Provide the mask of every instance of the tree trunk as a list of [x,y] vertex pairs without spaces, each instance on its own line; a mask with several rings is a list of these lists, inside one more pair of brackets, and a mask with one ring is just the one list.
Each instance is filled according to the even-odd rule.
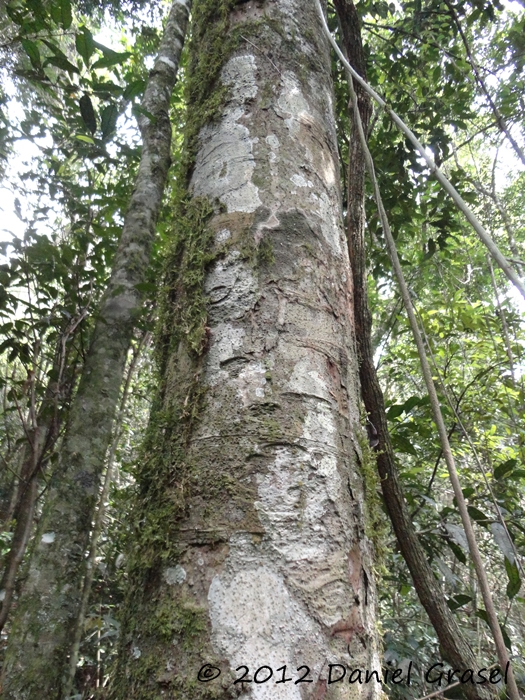
[[5,558],[4,568],[0,582],[0,592],[2,597],[0,611],[0,631],[5,626],[14,596],[17,573],[25,553],[31,533],[37,496],[37,473],[41,459],[47,430],[47,426],[40,426],[31,433],[31,443],[23,446],[22,462],[17,497],[13,511],[15,524],[9,551]]
[[[476,657],[463,635],[428,562],[425,552],[413,524],[404,496],[389,435],[383,396],[374,363],[371,336],[371,318],[367,293],[366,255],[364,238],[365,218],[364,203],[365,159],[356,124],[356,115],[352,114],[352,127],[349,145],[348,206],[347,216],[348,242],[355,291],[354,298],[355,326],[359,359],[359,368],[363,401],[377,440],[377,463],[385,505],[391,520],[400,550],[412,576],[416,592],[436,632],[444,658],[457,669],[478,669]],[[365,78],[365,63],[357,11],[351,0],[333,0],[340,19],[344,43],[350,64]],[[366,134],[372,112],[370,99],[361,85],[354,85],[363,126]],[[484,687],[466,684],[463,690],[470,700],[485,700],[494,695]]]
[[[138,501],[118,668],[109,696],[115,700],[232,698],[241,693],[246,698],[376,698],[382,688],[375,678],[365,684],[342,682],[329,685],[331,665],[379,671],[370,517],[362,474],[366,469],[358,407],[358,373],[353,332],[351,276],[343,226],[329,53],[313,0],[267,0],[246,2],[195,0],[188,81],[189,107],[185,157],[188,191],[180,193],[172,248],[167,267],[157,348],[160,386],[138,472]],[[245,665],[247,683],[233,684]],[[212,663],[222,675],[211,681],[214,671],[201,666]],[[312,684],[296,685],[303,673]]]
[[52,453],[60,432],[60,427],[70,402],[76,375],[76,361],[71,362],[69,350],[63,336],[58,340],[53,366],[53,377],[49,380],[37,414],[36,426],[32,428],[27,427],[26,441],[21,447],[21,461],[18,487],[11,516],[14,523],[10,548],[3,563],[3,570],[0,582],[0,594],[2,598],[0,610],[0,632],[4,627],[9,615],[15,592],[19,568],[25,555],[27,545],[31,535],[39,487],[45,472],[45,463]]
[[19,602],[10,637],[3,672],[3,696],[5,700],[63,697],[63,684],[67,678],[70,653],[80,606],[82,585],[93,515],[99,492],[100,480],[109,443],[125,364],[137,316],[141,311],[142,298],[137,286],[144,281],[170,160],[171,129],[169,107],[185,33],[191,0],[174,0],[156,62],[150,76],[142,105],[155,119],[142,116],[138,120],[144,142],[135,190],[132,195],[108,287],[99,309],[93,337],[77,393],[70,409],[69,425],[64,440],[59,468],[53,476],[38,535],[38,541],[31,561],[28,580]]

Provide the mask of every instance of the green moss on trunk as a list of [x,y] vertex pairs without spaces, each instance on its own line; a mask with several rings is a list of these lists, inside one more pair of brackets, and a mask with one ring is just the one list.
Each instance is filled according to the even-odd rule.
[[[116,700],[165,698],[168,685],[171,699],[213,700],[221,695],[222,688],[199,683],[192,675],[166,670],[169,661],[160,650],[165,649],[167,640],[175,640],[190,657],[199,657],[209,636],[205,611],[188,601],[187,605],[166,596],[161,602],[148,592],[156,590],[164,566],[174,566],[180,557],[177,533],[181,519],[186,515],[187,494],[198,487],[195,465],[188,459],[186,445],[205,403],[205,390],[200,380],[202,358],[207,349],[206,302],[203,286],[206,270],[220,252],[214,248],[213,232],[208,225],[211,217],[220,210],[220,204],[190,194],[188,187],[198,148],[198,137],[203,126],[219,117],[227,99],[227,88],[219,83],[223,65],[239,43],[238,35],[227,38],[233,0],[203,0],[194,2],[192,33],[186,88],[187,111],[183,152],[178,168],[176,189],[173,202],[173,234],[165,259],[156,338],[156,358],[159,383],[136,475],[137,494],[131,551],[129,555],[129,583],[117,673],[109,695]],[[133,640],[140,641],[140,649],[133,649]]]
[[[349,336],[340,318],[347,316],[338,279],[329,278],[330,261],[344,266],[321,229],[316,206],[291,197],[270,226],[274,202],[223,209],[220,202],[192,196],[190,182],[205,183],[199,191],[210,192],[199,155],[201,130],[214,122],[224,119],[229,129],[229,99],[238,100],[236,89],[221,84],[221,71],[232,55],[241,59],[235,66],[252,65],[258,90],[242,95],[244,75],[238,92],[250,122],[255,168],[245,176],[270,199],[271,170],[265,171],[265,128],[289,146],[298,142],[307,154],[319,142],[324,150],[318,159],[329,166],[332,155],[327,145],[330,130],[321,126],[322,138],[311,139],[311,121],[296,119],[301,138],[292,139],[274,113],[262,115],[257,91],[268,84],[263,100],[276,99],[272,60],[301,76],[310,70],[316,47],[294,39],[287,23],[264,18],[252,20],[260,8],[256,2],[248,5],[230,0],[201,0],[194,4],[194,21],[187,85],[188,115],[174,201],[173,237],[166,258],[156,343],[158,390],[137,473],[137,496],[129,565],[129,584],[117,674],[110,696],[113,700],[149,700],[157,698],[210,700],[235,696],[229,669],[232,658],[215,658],[222,645],[211,646],[217,626],[210,597],[213,583],[229,567],[237,540],[260,558],[270,545],[273,525],[259,511],[258,481],[268,476],[278,457],[286,461],[291,483],[284,488],[299,494],[292,517],[299,542],[311,524],[307,519],[309,477],[323,483],[324,468],[345,479],[353,466],[353,456],[333,445],[334,459],[326,459],[316,435],[325,420],[349,434],[346,348]],[[312,394],[300,385],[287,390],[295,371],[307,365],[320,372],[337,406],[327,396]],[[204,290],[204,281],[217,281],[225,270],[237,295],[222,307],[212,305]],[[318,624],[317,607],[304,584],[287,581],[288,591],[310,609],[311,627]],[[204,685],[196,680],[198,669],[207,662],[222,669],[220,681]],[[333,497],[326,486],[326,514],[342,538],[346,537]],[[320,320],[319,344],[308,342],[315,318]],[[289,183],[296,162],[287,158],[282,182]],[[256,42],[257,55],[244,56],[247,38]],[[208,307],[214,342],[208,359]],[[228,230],[227,242],[217,245],[214,232]],[[312,108],[326,115],[325,102],[312,100]],[[338,188],[320,181],[335,202]],[[326,629],[326,648],[339,642]],[[333,349],[333,333],[342,347],[340,357]],[[215,135],[212,127],[205,132],[205,143]],[[221,340],[232,347],[220,354]],[[323,79],[329,70],[326,49]],[[278,333],[282,333],[283,347],[278,349]],[[293,310],[285,320],[286,303]],[[312,159],[311,172],[319,170]],[[312,290],[303,282],[312,279]]]

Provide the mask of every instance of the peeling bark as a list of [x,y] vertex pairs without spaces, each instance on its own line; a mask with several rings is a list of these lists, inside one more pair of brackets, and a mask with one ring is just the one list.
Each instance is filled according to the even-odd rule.
[[98,310],[94,333],[77,393],[72,404],[59,467],[52,478],[26,585],[18,604],[3,670],[3,699],[63,698],[62,686],[67,677],[69,656],[80,606],[82,583],[85,573],[85,557],[106,454],[109,444],[127,354],[131,341],[136,317],[140,313],[142,298],[136,286],[144,281],[170,160],[171,129],[169,108],[185,34],[191,0],[176,0],[172,5],[157,59],[150,76],[141,106],[156,118],[154,122],[142,114],[139,118],[143,147],[135,189],[131,198],[107,290]]
[[[351,261],[355,293],[354,298],[355,326],[358,350],[362,397],[370,420],[377,432],[377,463],[385,505],[391,520],[400,550],[411,574],[417,594],[431,621],[439,640],[443,657],[457,669],[474,669],[478,667],[474,653],[462,635],[453,613],[448,607],[442,591],[433,573],[414,527],[404,496],[389,435],[383,397],[374,363],[371,336],[371,318],[367,294],[366,254],[364,239],[365,214],[364,205],[365,159],[354,116],[352,116],[352,131],[349,144],[348,209],[347,218],[349,255]],[[341,23],[344,42],[350,64],[365,78],[365,65],[357,12],[351,0],[333,0]],[[371,115],[371,100],[360,85],[355,87],[363,127],[366,133]],[[468,684],[462,689],[470,700],[479,700],[492,697],[487,689]]]
[[[329,53],[312,0],[275,0],[215,3],[196,1],[189,73],[189,125],[201,119],[190,169],[188,194],[182,197],[176,219],[173,249],[167,272],[159,338],[160,388],[139,470],[136,525],[117,674],[109,696],[114,700],[232,698],[242,693],[245,698],[340,699],[379,697],[380,683],[328,685],[329,663],[364,669],[379,669],[372,545],[365,531],[367,506],[360,466],[362,429],[359,422],[358,375],[353,332],[351,275],[343,226]],[[273,669],[274,678],[267,683],[232,684],[240,665],[249,667],[249,679],[263,664]],[[284,666],[295,682],[299,666],[308,665],[311,684],[275,683]],[[221,670],[220,679],[198,683],[199,668],[209,662]],[[206,66],[215,64],[218,78],[196,90]]]

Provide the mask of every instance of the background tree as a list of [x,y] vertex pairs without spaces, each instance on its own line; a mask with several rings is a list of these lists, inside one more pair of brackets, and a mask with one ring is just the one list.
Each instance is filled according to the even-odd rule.
[[[81,606],[82,583],[86,574],[83,553],[87,549],[105,456],[110,444],[112,430],[126,359],[143,302],[142,286],[145,282],[156,224],[170,162],[171,129],[169,106],[185,35],[190,2],[178,1],[173,3],[157,59],[150,76],[142,103],[139,121],[143,139],[143,147],[136,183],[128,208],[111,275],[97,311],[94,328],[78,388],[69,411],[69,423],[63,440],[58,468],[54,474],[39,527],[36,548],[32,555],[28,579],[18,605],[17,616],[3,671],[4,697],[32,697],[38,691],[50,696],[69,694],[71,683],[68,679],[69,661]],[[84,61],[88,67],[95,44],[84,29],[78,41]],[[96,128],[96,120],[90,98],[85,94],[80,101],[82,117]],[[110,55],[105,64],[116,59]]]

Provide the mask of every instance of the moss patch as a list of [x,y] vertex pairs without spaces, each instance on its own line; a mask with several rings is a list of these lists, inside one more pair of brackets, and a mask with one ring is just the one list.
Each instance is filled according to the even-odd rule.
[[180,343],[184,342],[194,356],[201,356],[207,345],[205,325],[207,314],[203,286],[206,269],[216,256],[213,250],[213,233],[207,225],[215,209],[206,198],[184,198],[179,201],[175,218],[173,240],[167,256],[165,278],[160,305],[156,344],[158,361],[161,372],[166,369],[167,357],[177,351]]

